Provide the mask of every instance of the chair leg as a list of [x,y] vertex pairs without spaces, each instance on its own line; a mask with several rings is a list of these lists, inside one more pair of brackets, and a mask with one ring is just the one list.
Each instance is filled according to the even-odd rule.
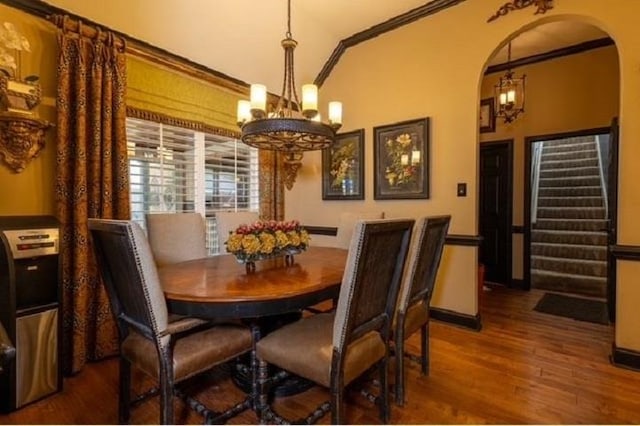
[[388,353],[380,362],[379,370],[380,374],[380,398],[381,396],[380,405],[380,416],[382,424],[389,424],[390,415],[389,414],[390,409],[389,404],[388,372]]
[[[165,366],[161,366],[160,371],[160,380],[161,416],[161,424],[165,425],[174,424],[173,405],[173,381],[172,377],[173,373],[172,369],[170,370]],[[165,362],[160,363],[165,365]]]
[[429,375],[429,324],[427,321],[421,328],[421,359],[422,375]]
[[130,362],[121,356],[119,366],[119,424],[129,424],[130,419],[131,397],[131,366]]
[[400,336],[400,337],[395,343],[395,358],[396,362],[395,371],[395,403],[399,406],[403,406],[405,398],[404,377],[405,374],[404,369],[404,336]]
[[344,416],[343,391],[344,391],[343,387],[339,384],[331,389],[331,423],[335,425],[344,424]]

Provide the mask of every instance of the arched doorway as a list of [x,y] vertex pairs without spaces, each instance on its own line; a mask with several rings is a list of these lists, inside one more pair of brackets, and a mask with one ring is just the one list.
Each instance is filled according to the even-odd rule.
[[[547,273],[563,285],[569,281],[595,271],[602,276],[602,264],[609,266],[608,254],[594,259],[568,256],[569,251],[602,230],[574,226],[579,220],[564,228],[565,217],[560,208],[567,207],[580,218],[585,207],[595,207],[598,203],[609,204],[606,188],[597,194],[594,188],[589,195],[578,194],[571,189],[546,192],[542,203],[549,207],[545,213],[550,215],[546,224],[553,224],[554,229],[531,232],[536,226],[530,215],[537,212],[532,196],[541,175],[533,176],[528,163],[531,145],[525,141],[544,135],[563,135],[610,127],[611,120],[618,115],[620,74],[617,48],[607,33],[593,25],[574,18],[550,22],[542,19],[539,24],[517,33],[505,40],[488,61],[481,85],[480,104],[491,98],[495,105],[494,84],[509,68],[518,76],[526,73],[526,90],[525,111],[510,124],[500,118],[479,130],[480,151],[479,168],[479,233],[483,238],[479,261],[485,264],[487,282],[521,289],[540,288],[562,293],[566,289],[549,287],[531,278],[531,269],[549,265],[560,269]],[[578,161],[561,170],[548,165],[545,174],[546,184],[559,182],[561,177],[570,177],[588,168],[602,178],[609,164],[600,160],[601,152],[594,151],[597,162]],[[615,228],[614,221],[603,217],[607,230],[597,238],[604,240],[604,248],[616,238],[606,231]],[[610,284],[605,293],[610,302],[615,296],[615,276],[597,280]],[[553,249],[531,250],[531,244],[545,243]],[[507,64],[507,48],[510,43],[512,51],[511,61]],[[556,164],[565,162],[558,156]],[[576,200],[577,205],[568,205]]]

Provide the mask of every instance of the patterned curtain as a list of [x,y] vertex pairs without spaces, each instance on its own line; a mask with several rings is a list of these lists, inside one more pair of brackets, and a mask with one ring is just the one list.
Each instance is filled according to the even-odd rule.
[[275,151],[259,150],[259,175],[260,217],[264,220],[284,220],[284,184],[283,161],[281,153]]
[[57,214],[62,226],[61,242],[63,301],[63,363],[66,374],[78,372],[88,360],[94,360],[117,353],[117,330],[104,289],[101,284],[89,242],[87,219],[91,217],[130,219],[128,162],[125,126],[126,114],[125,96],[126,82],[126,70],[123,41],[112,34],[62,16],[57,16],[52,19],[59,28],[58,37],[59,49],[57,104],[57,142],[56,201]]

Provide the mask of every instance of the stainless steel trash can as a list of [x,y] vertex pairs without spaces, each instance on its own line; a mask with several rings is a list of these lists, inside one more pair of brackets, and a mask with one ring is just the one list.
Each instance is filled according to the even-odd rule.
[[0,216],[0,319],[10,339],[15,344],[15,360],[0,378],[0,411],[9,412],[56,392],[62,389],[61,360],[61,334],[59,246],[59,226],[57,220],[50,216]]

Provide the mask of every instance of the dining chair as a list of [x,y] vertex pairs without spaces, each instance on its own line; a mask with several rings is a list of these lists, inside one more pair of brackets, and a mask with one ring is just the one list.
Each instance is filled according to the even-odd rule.
[[387,385],[390,328],[414,221],[410,219],[390,219],[386,220],[370,220],[357,222],[348,253],[336,311],[305,317],[272,332],[255,344],[259,367],[254,377],[259,390],[258,408],[262,422],[274,420],[278,423],[287,422],[268,405],[268,387],[272,380],[267,378],[267,366],[271,364],[330,389],[330,401],[321,405],[307,417],[293,422],[313,423],[330,411],[332,424],[342,424],[345,420],[343,406],[345,387],[376,365],[380,375],[380,415],[382,423],[389,423],[389,397]]
[[397,405],[403,405],[405,396],[404,344],[405,340],[417,331],[421,330],[421,355],[420,359],[423,375],[427,375],[429,367],[429,308],[438,271],[451,216],[441,216],[423,217],[417,223],[413,236],[405,270],[392,331],[392,340],[394,345],[396,365],[395,372],[395,400]]
[[352,235],[357,221],[360,220],[367,220],[384,219],[384,212],[342,212],[339,219],[335,243],[335,247],[346,249],[349,249]]
[[206,240],[206,229],[204,219],[200,213],[150,213],[145,216],[148,239],[156,264],[160,266],[207,257]]
[[242,225],[249,225],[254,223],[259,220],[259,216],[258,212],[241,211],[237,212],[216,212],[216,227],[218,242],[219,253],[222,254],[226,253],[225,242],[228,240],[229,234]]
[[173,398],[174,394],[185,398],[189,406],[205,417],[206,422],[224,421],[250,405],[250,398],[224,412],[214,412],[186,395],[177,386],[180,382],[248,352],[252,349],[252,334],[247,328],[235,325],[211,325],[203,320],[179,316],[174,322],[170,318],[149,244],[141,227],[133,221],[97,219],[89,219],[89,227],[98,265],[118,327],[120,353],[119,376],[119,422],[125,424],[129,422],[131,405],[140,399],[131,400],[131,366],[136,367],[159,383],[162,425],[173,422]]

